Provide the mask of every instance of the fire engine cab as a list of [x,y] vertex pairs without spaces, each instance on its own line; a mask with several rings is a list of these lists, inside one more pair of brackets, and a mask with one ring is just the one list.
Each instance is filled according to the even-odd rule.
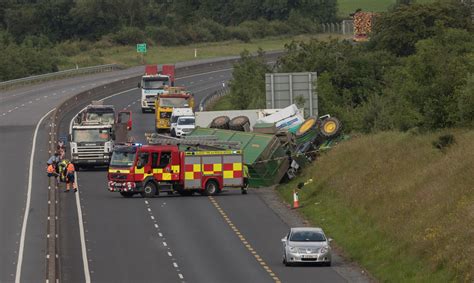
[[241,150],[228,149],[220,150],[193,150],[190,146],[186,146],[186,150],[180,150],[180,146],[184,141],[180,141],[179,144],[153,144],[147,145],[133,144],[118,146],[114,148],[108,171],[108,189],[112,192],[119,192],[124,198],[132,197],[136,194],[140,194],[144,197],[153,197],[165,192],[169,194],[176,192],[182,195],[191,195],[196,192],[206,195],[214,195],[220,193],[224,187],[228,188],[233,187],[242,189],[242,193],[247,193],[244,187],[243,164],[243,156]]

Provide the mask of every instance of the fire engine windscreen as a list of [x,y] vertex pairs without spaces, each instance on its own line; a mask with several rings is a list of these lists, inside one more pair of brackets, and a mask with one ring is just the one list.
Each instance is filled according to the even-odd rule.
[[108,129],[74,129],[73,134],[73,141],[78,142],[105,142],[109,140],[110,133]]
[[160,107],[167,107],[182,108],[189,107],[189,104],[188,99],[184,98],[177,98],[179,97],[174,98],[160,97],[160,99],[159,103]]
[[113,152],[110,163],[110,166],[117,167],[132,167],[135,159],[136,154],[134,150],[120,149],[118,149]]
[[161,78],[143,79],[143,80],[142,84],[144,89],[162,89],[166,86],[169,86],[169,78],[167,77],[163,77]]

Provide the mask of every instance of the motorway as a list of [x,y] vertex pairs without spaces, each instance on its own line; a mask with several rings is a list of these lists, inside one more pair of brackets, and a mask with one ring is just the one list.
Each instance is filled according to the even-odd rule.
[[[190,197],[171,196],[149,199],[137,197],[126,199],[106,189],[106,170],[92,170],[78,172],[79,193],[60,193],[60,222],[59,241],[60,281],[69,282],[291,282],[337,282],[354,281],[338,272],[338,266],[345,265],[336,257],[333,267],[285,267],[281,262],[281,239],[290,227],[254,190],[248,196],[236,191],[229,191],[215,197],[194,196]],[[45,276],[47,186],[48,182],[44,172],[48,146],[47,125],[37,122],[64,98],[76,94],[73,88],[79,91],[110,80],[137,73],[137,68],[122,71],[53,82],[0,95],[1,162],[0,186],[9,192],[0,198],[0,282],[12,282],[21,275],[21,282],[41,282]],[[113,104],[116,109],[130,109],[133,113],[133,127],[132,134],[136,140],[144,142],[144,133],[154,131],[154,114],[141,114],[139,102],[140,94],[137,88],[106,99],[106,104]],[[196,95],[196,106],[204,96],[221,87],[223,82],[231,79],[231,70],[225,70],[179,78],[176,85],[184,85]],[[67,134],[70,120],[80,109],[71,112],[60,124],[61,135]],[[24,249],[20,269],[17,263],[22,244]],[[29,183],[30,158],[33,158],[32,177]],[[31,191],[31,200],[27,201],[29,187]],[[32,144],[37,147],[32,156]],[[34,133],[37,128],[37,136],[34,144]],[[29,213],[25,214],[25,209],[29,204]],[[29,218],[25,226],[24,215]]]

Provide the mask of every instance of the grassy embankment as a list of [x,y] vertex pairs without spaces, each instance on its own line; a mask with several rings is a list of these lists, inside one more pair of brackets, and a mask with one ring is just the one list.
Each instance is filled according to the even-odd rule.
[[[338,16],[343,17],[348,17],[350,13],[352,13],[359,8],[365,11],[380,12],[387,11],[390,7],[396,3],[396,0],[360,0],[356,1],[352,0],[338,0]],[[435,0],[417,0],[416,3],[425,3],[432,2]]]
[[[194,44],[183,46],[163,47],[165,46],[148,46],[148,51],[144,57],[146,63],[171,63],[176,62],[227,56],[238,55],[245,49],[254,52],[261,48],[266,51],[277,50],[282,50],[286,44],[293,40],[300,41],[308,41],[313,38],[326,39],[330,37],[341,37],[341,35],[320,34],[316,35],[304,35],[289,37],[275,37],[258,40],[254,40],[248,43],[237,41],[232,41]],[[90,47],[84,51],[68,57],[64,57],[60,66],[60,70],[74,68],[77,63],[79,67],[113,63],[122,64],[128,66],[141,65],[141,56],[136,51],[136,46],[119,46],[101,47],[100,42]],[[77,48],[77,46],[69,46],[65,45],[64,48]],[[197,58],[194,57],[194,49],[197,49]]]
[[427,134],[417,134],[391,132],[355,137],[338,145],[330,151],[322,155],[311,168],[307,168],[299,179],[279,187],[278,191],[287,202],[291,203],[292,191],[297,182],[313,178],[314,182],[304,187],[300,193],[301,212],[313,225],[322,227],[345,252],[348,257],[364,266],[379,280],[385,282],[473,282],[474,273],[474,131],[451,130],[457,142],[443,152],[433,146],[432,142],[447,131]]

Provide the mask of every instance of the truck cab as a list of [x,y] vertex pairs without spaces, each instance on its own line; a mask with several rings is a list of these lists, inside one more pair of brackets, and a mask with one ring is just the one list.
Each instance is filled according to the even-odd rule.
[[158,96],[165,91],[166,88],[174,85],[174,65],[164,65],[161,74],[158,70],[158,65],[148,65],[145,69],[145,73],[137,87],[141,89],[141,103],[142,113],[149,111],[153,112],[155,109],[155,101]]
[[184,87],[169,87],[165,92],[161,94],[156,98],[155,105],[156,110],[155,117],[155,128],[157,132],[164,132],[162,131],[170,132],[171,128],[171,122],[170,120],[174,109],[179,108],[188,108],[192,110],[194,106],[194,97],[192,93],[186,91]]
[[101,165],[107,165],[109,162],[113,146],[113,134],[112,125],[93,123],[83,123],[80,125],[76,125],[72,127],[70,147],[71,147],[72,162],[78,166]]

